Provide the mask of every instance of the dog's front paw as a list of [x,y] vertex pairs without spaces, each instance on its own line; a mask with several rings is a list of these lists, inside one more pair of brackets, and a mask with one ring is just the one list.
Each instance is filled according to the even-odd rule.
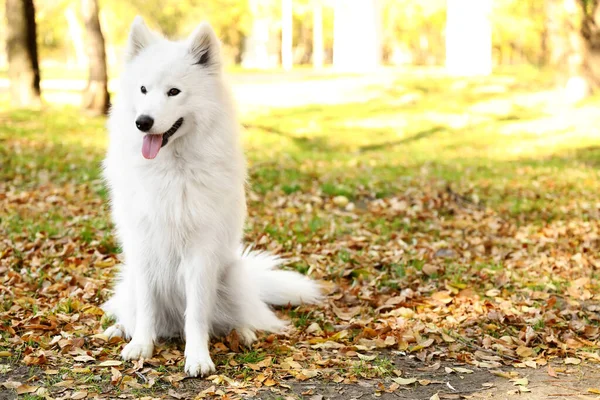
[[121,353],[122,358],[125,360],[136,360],[141,358],[148,359],[152,357],[153,353],[153,343],[137,343],[132,341],[125,346]]
[[122,326],[118,324],[114,324],[106,329],[103,333],[105,335],[109,338],[118,337],[122,338],[125,337],[124,330]]
[[245,346],[250,347],[257,339],[257,337],[254,331],[250,328],[239,328],[241,329],[237,329],[240,339]]
[[193,377],[202,376],[206,376],[211,373],[215,371],[215,366],[213,362],[209,356],[201,358],[186,357],[185,366],[185,371],[189,376]]

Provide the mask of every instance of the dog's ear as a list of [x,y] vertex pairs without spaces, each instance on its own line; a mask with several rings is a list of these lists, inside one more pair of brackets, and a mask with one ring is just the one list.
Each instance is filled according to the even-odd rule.
[[152,43],[157,41],[161,38],[159,35],[149,29],[146,25],[142,17],[138,15],[135,18],[131,26],[125,52],[125,61],[128,62],[132,60],[139,52]]
[[194,64],[202,66],[208,66],[217,65],[219,62],[220,43],[215,33],[210,24],[206,22],[202,22],[192,33],[189,37],[189,51],[195,61]]

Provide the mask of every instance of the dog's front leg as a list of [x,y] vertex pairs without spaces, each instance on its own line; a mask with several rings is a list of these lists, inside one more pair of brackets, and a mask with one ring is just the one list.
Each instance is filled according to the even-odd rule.
[[146,270],[141,270],[138,277],[134,280],[135,302],[135,323],[131,341],[125,346],[121,354],[123,359],[128,360],[143,358],[147,359],[152,357],[155,334],[155,304]]
[[210,326],[215,305],[217,293],[219,266],[218,259],[211,254],[196,251],[181,262],[185,276],[186,307],[185,314],[185,336],[186,340],[185,351],[185,370],[190,376],[195,377],[199,375],[204,376],[215,370],[215,366],[209,354],[209,340]]

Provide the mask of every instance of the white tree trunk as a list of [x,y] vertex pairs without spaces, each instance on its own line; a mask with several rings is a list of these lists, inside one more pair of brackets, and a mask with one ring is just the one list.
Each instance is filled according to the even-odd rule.
[[491,11],[491,0],[447,0],[446,43],[446,66],[449,73],[457,75],[486,75],[492,72],[492,48],[490,15]]
[[273,55],[269,52],[270,36],[270,29],[271,21],[268,14],[268,9],[269,3],[262,0],[250,0],[249,3],[252,16],[252,27],[250,33],[244,40],[244,49],[241,63],[243,68],[256,69],[268,69],[276,66],[279,58],[277,53]]
[[79,21],[77,14],[73,8],[73,5],[71,5],[65,10],[64,14],[66,19],[70,37],[73,47],[75,51],[75,56],[76,66],[81,67],[87,67],[87,61],[86,50],[83,38],[84,37],[84,33]]
[[336,0],[334,14],[334,37],[333,64],[336,69],[348,71],[360,71],[373,70],[380,65],[382,56],[381,45],[381,7],[380,0]]
[[293,23],[292,0],[282,0],[282,12],[281,19],[282,28],[281,51],[281,59],[283,70],[290,70],[293,65]]
[[321,0],[314,0],[313,9],[313,67],[316,69],[322,69],[324,62],[324,55],[323,32],[323,28],[322,5]]

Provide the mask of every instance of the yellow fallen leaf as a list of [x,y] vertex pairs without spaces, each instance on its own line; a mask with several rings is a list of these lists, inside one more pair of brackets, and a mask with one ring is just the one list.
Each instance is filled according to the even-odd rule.
[[427,264],[423,266],[422,271],[428,276],[430,276],[439,272],[439,267],[435,265],[431,264]]
[[450,343],[452,343],[456,341],[453,337],[450,336],[445,333],[442,333],[442,338],[445,342]]
[[72,387],[74,383],[74,381],[72,380],[67,380],[59,382],[58,382],[52,385],[55,387]]
[[507,372],[500,370],[490,370],[490,374],[491,373],[494,375],[508,379],[510,379],[518,375],[517,374],[516,372]]
[[414,383],[418,381],[417,380],[416,378],[393,378],[392,381],[400,385],[409,385]]
[[276,381],[270,378],[268,378],[263,384],[268,387],[276,385],[277,383]]
[[1,385],[8,389],[15,389],[22,385],[22,383],[15,381],[5,381],[7,382],[3,382]]
[[519,356],[523,358],[532,357],[534,354],[533,348],[532,350],[531,348],[524,346],[519,346],[516,350],[516,352]]
[[97,365],[99,367],[111,367],[118,366],[122,365],[122,361],[116,360],[106,360]]
[[595,394],[600,394],[600,389],[593,388],[589,388],[588,387],[587,392]]
[[0,351],[0,357],[11,357],[12,355],[13,354],[9,351]]
[[40,386],[32,386],[25,384],[18,386],[16,389],[17,394],[23,394],[32,393],[36,391],[39,387]]
[[454,371],[465,374],[469,374],[473,373],[473,371],[469,369],[459,367],[455,367],[454,370]]
[[451,296],[451,292],[449,291],[441,291],[435,293],[431,295],[431,298],[440,302],[444,304],[449,304],[453,299]]
[[71,399],[73,400],[77,400],[84,399],[86,396],[87,398],[88,392],[86,391],[76,391],[71,395]]
[[95,358],[90,356],[86,354],[87,355],[82,355],[75,357],[74,358],[75,361],[82,362],[95,361]]
[[358,358],[364,361],[370,361],[374,360],[377,356],[376,355],[372,355],[370,356],[359,353],[357,353]]
[[523,378],[513,380],[513,384],[517,386],[527,386],[529,382],[527,378],[525,377]]
[[342,207],[347,205],[349,203],[349,199],[345,196],[341,195],[334,197],[333,201],[335,205]]
[[572,358],[568,357],[570,358],[566,358],[564,362],[567,365],[578,365],[581,363],[581,359],[577,358]]
[[100,334],[95,334],[91,336],[91,338],[100,339],[104,341],[108,341],[109,339],[109,337],[102,333],[98,333]]
[[440,400],[440,398],[436,392],[435,394],[431,396],[429,400]]
[[430,346],[434,343],[434,339],[430,338],[422,342],[417,345],[410,348],[409,351],[412,352],[419,351]]

